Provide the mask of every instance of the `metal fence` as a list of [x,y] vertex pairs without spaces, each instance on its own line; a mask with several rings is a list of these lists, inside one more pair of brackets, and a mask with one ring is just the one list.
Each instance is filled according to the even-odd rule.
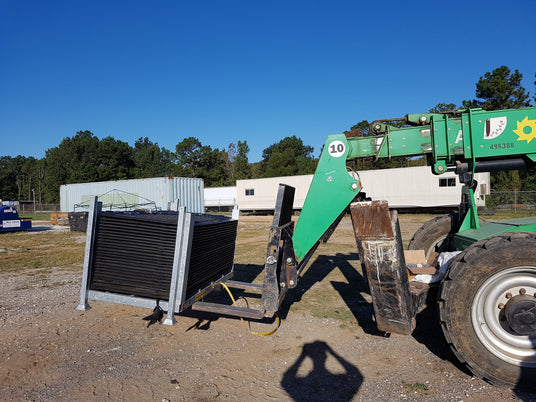
[[21,214],[45,213],[51,213],[60,211],[60,203],[56,204],[32,203],[22,203],[18,208]]
[[[489,195],[486,195],[485,202],[486,209],[493,210],[532,210],[536,211],[536,191],[491,191]],[[28,203],[25,202],[16,207],[21,214],[44,213],[60,212],[60,204]]]
[[492,210],[536,210],[536,191],[493,191],[488,195],[486,197],[486,208]]

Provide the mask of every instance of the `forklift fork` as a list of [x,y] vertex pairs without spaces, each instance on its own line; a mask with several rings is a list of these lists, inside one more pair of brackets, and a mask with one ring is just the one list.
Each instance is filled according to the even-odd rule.
[[291,186],[280,184],[278,190],[272,225],[270,231],[265,263],[265,276],[263,285],[229,280],[224,283],[230,288],[236,288],[256,292],[261,292],[261,299],[260,310],[200,301],[193,304],[191,309],[196,310],[255,319],[260,319],[264,317],[273,317],[278,310],[289,288],[295,287],[297,283],[298,268],[294,253],[292,239],[294,224],[292,218],[295,189]]

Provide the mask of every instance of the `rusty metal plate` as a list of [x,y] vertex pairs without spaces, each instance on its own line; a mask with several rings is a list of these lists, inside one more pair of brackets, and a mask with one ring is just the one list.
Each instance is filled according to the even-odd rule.
[[350,204],[351,215],[356,238],[372,240],[375,239],[379,240],[394,239],[395,237],[392,225],[387,201],[370,201],[366,202],[358,202]]

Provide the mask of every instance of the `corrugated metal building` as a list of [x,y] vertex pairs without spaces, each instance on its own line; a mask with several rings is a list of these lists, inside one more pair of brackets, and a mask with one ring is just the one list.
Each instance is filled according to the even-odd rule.
[[[361,171],[358,172],[363,186],[363,191],[371,198],[377,200],[387,200],[391,208],[413,208],[452,207],[459,204],[461,197],[461,186],[455,173],[449,172],[439,176],[432,174],[430,167],[414,167]],[[314,175],[304,175],[296,176],[243,180],[237,180],[237,198],[239,209],[243,211],[252,211],[273,210],[279,183],[291,185],[296,188],[296,194],[294,202],[294,209],[301,209]],[[490,188],[490,178],[489,173],[476,173],[476,179],[479,184],[475,196],[477,205],[485,206],[485,195],[489,194]]]
[[203,179],[174,177],[160,177],[154,178],[97,182],[60,185],[60,206],[62,212],[86,211],[91,196],[98,196],[103,203],[103,210],[132,210],[143,206],[149,209],[166,210],[170,208],[171,203],[178,201],[178,205],[187,207],[187,212],[204,213],[204,186]]

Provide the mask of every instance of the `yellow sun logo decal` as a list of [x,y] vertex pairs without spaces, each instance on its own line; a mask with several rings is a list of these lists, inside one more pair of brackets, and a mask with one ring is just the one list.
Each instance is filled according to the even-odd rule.
[[517,128],[513,131],[519,136],[518,141],[526,140],[528,144],[529,143],[536,138],[536,120],[529,120],[527,116],[520,122],[517,122]]

